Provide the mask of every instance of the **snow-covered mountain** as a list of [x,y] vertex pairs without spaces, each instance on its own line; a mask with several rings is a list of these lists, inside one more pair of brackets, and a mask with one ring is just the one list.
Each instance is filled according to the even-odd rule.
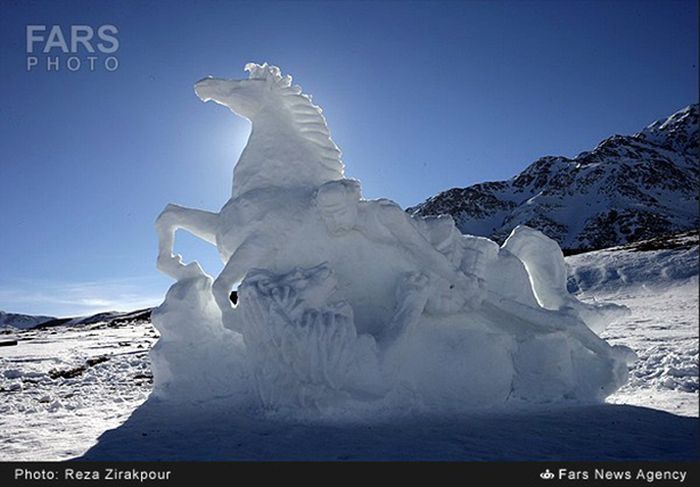
[[451,214],[463,233],[488,236],[502,242],[516,225],[523,224],[538,229],[559,242],[563,249],[570,252],[604,248],[689,230],[698,227],[698,105],[694,104],[648,126],[640,132],[630,136],[615,135],[604,140],[592,151],[584,152],[573,158],[548,156],[540,158],[515,177],[507,181],[489,182],[445,191],[406,211],[420,215]]
[[0,328],[6,328],[29,329],[56,319],[54,317],[46,316],[37,316],[13,313],[8,313],[0,310]]
[[71,326],[91,325],[98,323],[102,323],[116,326],[128,322],[145,322],[150,320],[151,308],[137,310],[126,312],[118,312],[114,311],[99,313],[94,315],[77,317],[58,318],[49,316],[38,316],[4,312],[0,310],[0,329],[4,328],[9,329],[17,329],[48,328],[62,325]]

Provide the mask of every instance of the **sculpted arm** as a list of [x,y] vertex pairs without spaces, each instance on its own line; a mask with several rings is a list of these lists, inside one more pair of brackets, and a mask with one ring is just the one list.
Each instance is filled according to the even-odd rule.
[[410,217],[398,206],[391,204],[381,203],[380,211],[378,211],[378,217],[381,224],[391,232],[393,236],[409,249],[414,256],[433,272],[453,283],[463,281],[465,278],[446,257],[433,247],[410,221]]

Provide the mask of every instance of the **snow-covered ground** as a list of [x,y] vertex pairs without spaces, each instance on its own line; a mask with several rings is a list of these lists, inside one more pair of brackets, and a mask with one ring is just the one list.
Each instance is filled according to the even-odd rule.
[[0,346],[0,461],[19,460],[60,460],[79,456],[88,449],[105,430],[119,426],[150,394],[152,377],[149,369],[148,350],[158,335],[149,323],[132,322],[114,326],[101,323],[77,327],[66,326],[21,331],[11,334],[0,335],[0,341],[12,336],[18,339],[18,346]]
[[631,312],[629,316],[612,324],[602,335],[613,344],[625,344],[636,352],[640,359],[632,366],[629,383],[607,399],[609,403],[636,405],[658,409],[685,416],[698,416],[699,407],[698,354],[699,337],[698,308],[699,293],[698,272],[698,240],[696,234],[653,245],[632,245],[620,248],[592,252],[568,257],[567,262],[570,267],[569,287],[577,292],[579,298],[585,301],[608,301],[627,306]]
[[614,296],[615,302],[628,306],[632,311],[632,315],[623,321],[612,326],[604,335],[612,344],[623,343],[635,350],[639,358],[632,368],[630,381],[617,392],[608,398],[609,403],[637,405],[658,409],[685,416],[698,416],[698,283],[697,278],[677,287],[660,290],[640,288],[636,294],[626,293]]
[[[19,345],[0,347],[0,460],[63,460],[87,454],[86,458],[201,459],[473,459],[696,459],[697,420],[698,410],[698,238],[689,237],[672,249],[638,250],[633,247],[587,253],[567,258],[571,273],[570,288],[586,301],[610,301],[629,306],[632,314],[612,325],[604,334],[613,343],[625,344],[636,351],[640,359],[632,368],[630,382],[608,400],[615,405],[562,410],[554,408],[534,413],[479,415],[468,417],[415,419],[374,425],[326,424],[311,426],[230,417],[214,423],[192,411],[175,412],[168,420],[171,430],[159,430],[158,406],[151,401],[129,419],[136,408],[146,400],[152,387],[148,350],[158,336],[150,324],[137,320],[23,330],[0,335],[0,341],[16,337]],[[126,422],[122,428],[104,433]]]

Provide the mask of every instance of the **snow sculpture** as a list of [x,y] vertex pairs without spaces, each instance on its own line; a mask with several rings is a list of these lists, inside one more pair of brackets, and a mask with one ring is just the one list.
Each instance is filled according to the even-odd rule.
[[626,308],[613,304],[607,304],[585,305],[567,292],[567,273],[563,254],[558,244],[552,239],[540,232],[525,226],[517,226],[504,243],[503,248],[517,257],[522,262],[526,269],[535,295],[539,305],[547,309],[559,310],[572,309],[595,332],[601,333],[611,321],[626,314]]
[[352,399],[353,394],[377,395],[381,388],[376,342],[368,335],[358,335],[354,324],[352,307],[346,302],[333,300],[336,282],[331,269],[323,264],[311,269],[295,269],[282,277],[262,270],[251,270],[239,289],[244,319],[242,331],[248,351],[254,386],[263,406],[276,408],[288,406],[315,407]]
[[[345,177],[343,164],[320,109],[275,66],[247,64],[248,80],[204,79],[194,86],[199,99],[220,104],[252,122],[251,136],[234,170],[232,197],[218,213],[168,205],[155,222],[159,240],[158,269],[177,280],[152,318],[162,335],[152,354],[156,396],[166,400],[222,401],[228,407],[262,408],[275,411],[314,412],[411,409],[460,409],[565,400],[599,401],[624,383],[633,352],[625,347],[609,345],[595,334],[626,309],[613,305],[584,305],[566,291],[564,258],[556,242],[529,228],[517,227],[502,247],[485,238],[461,235],[450,217],[412,218],[391,200],[364,200],[359,182]],[[172,252],[176,229],[183,229],[217,246],[226,267],[214,280],[195,262],[186,264]],[[229,293],[237,286],[239,302],[233,305]]]
[[152,322],[162,335],[150,351],[154,381],[154,396],[165,398],[200,398],[205,399],[218,395],[242,394],[241,386],[245,383],[243,377],[247,372],[244,357],[245,348],[241,336],[229,332],[221,326],[221,313],[211,294],[212,278],[201,273],[175,283],[168,292],[164,303],[152,313]]

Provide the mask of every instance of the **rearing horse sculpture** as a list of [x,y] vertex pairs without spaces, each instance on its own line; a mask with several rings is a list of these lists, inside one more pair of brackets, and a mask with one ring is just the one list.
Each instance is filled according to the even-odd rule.
[[[564,259],[556,243],[524,229],[516,229],[501,250],[493,241],[462,236],[451,219],[415,220],[390,200],[362,200],[359,182],[344,178],[344,168],[319,106],[275,66],[247,64],[248,80],[206,78],[196,83],[195,92],[204,102],[212,100],[252,122],[251,136],[234,170],[232,197],[218,213],[168,205],[155,222],[159,238],[158,269],[179,281],[203,275],[197,263],[186,264],[172,252],[176,229],[183,229],[215,245],[226,265],[211,287],[225,327],[245,334],[245,325],[256,321],[252,294],[246,308],[244,292],[240,311],[234,308],[228,295],[235,284],[242,282],[251,269],[257,269],[255,287],[263,296],[293,308],[295,289],[306,289],[305,303],[314,314],[327,307],[326,298],[333,294],[333,303],[345,311],[322,316],[339,316],[360,335],[372,335],[385,350],[419,323],[428,327],[472,326],[501,331],[523,343],[551,335],[568,337],[586,360],[593,356],[603,376],[599,382],[616,387],[625,381],[626,363],[634,354],[624,347],[612,347],[593,332],[586,322],[607,321],[621,309],[582,304],[566,292]],[[267,276],[284,275],[285,286],[272,291]],[[312,329],[320,335],[340,329],[324,324]],[[305,285],[315,278],[317,286]],[[487,273],[477,270],[488,265]]]
[[[248,64],[249,79],[233,80],[206,78],[196,83],[195,92],[204,101],[213,100],[253,123],[250,138],[234,170],[232,197],[218,214],[169,204],[157,219],[156,226],[159,237],[158,269],[178,280],[202,273],[197,263],[186,264],[172,253],[176,229],[183,229],[217,246],[225,267],[213,284],[213,294],[224,315],[224,325],[237,330],[229,297],[232,287],[243,279],[250,268],[261,267],[278,272],[290,272],[290,266],[311,267],[327,261],[340,278],[340,297],[352,301],[360,331],[378,331],[395,311],[395,285],[406,273],[427,265],[434,275],[433,289],[442,288],[441,302],[451,301],[460,306],[465,302],[466,290],[478,285],[462,274],[424,238],[408,215],[390,200],[363,202],[365,230],[351,231],[342,238],[323,231],[322,218],[345,220],[356,209],[350,209],[358,200],[324,212],[318,212],[316,196],[319,189],[334,182],[344,183],[334,189],[350,196],[355,183],[345,179],[339,149],[332,140],[320,108],[275,66]],[[356,276],[357,263],[368,257],[381,263],[366,268],[359,283]]]
[[300,86],[292,85],[291,76],[282,76],[279,68],[266,64],[260,65],[249,63],[245,67],[250,79],[230,80],[208,77],[196,83],[194,92],[205,102],[210,100],[227,107],[236,114],[249,120],[252,126],[250,138],[234,170],[232,196],[219,213],[168,205],[158,218],[156,224],[159,240],[158,269],[176,279],[182,279],[199,271],[196,263],[185,265],[179,257],[172,254],[175,230],[183,229],[217,246],[226,267],[215,282],[214,291],[219,306],[230,306],[227,300],[232,285],[244,277],[246,264],[259,261],[269,249],[260,240],[261,236],[249,238],[254,231],[259,209],[276,205],[285,215],[294,209],[288,203],[299,198],[280,198],[280,194],[301,195],[326,182],[343,178],[344,172],[339,149],[332,140],[320,108],[312,103],[310,96],[303,94]]
[[[318,211],[316,195],[320,188],[335,185],[344,192],[354,193],[351,180],[345,180],[339,149],[332,140],[322,112],[289,76],[282,76],[279,68],[267,65],[248,64],[249,79],[237,80],[206,78],[196,83],[194,92],[204,101],[215,101],[252,123],[250,138],[234,170],[232,196],[219,213],[168,205],[157,219],[156,226],[159,237],[158,269],[178,280],[202,274],[197,262],[185,265],[179,257],[172,254],[176,229],[184,229],[216,246],[226,266],[214,282],[212,290],[226,327],[237,330],[238,326],[229,296],[232,288],[254,267],[281,273],[290,272],[295,267],[311,267],[327,262],[339,280],[338,296],[353,305],[358,331],[378,335],[396,313],[396,291],[403,278],[417,269],[429,269],[433,296],[430,302],[438,304],[436,312],[457,312],[466,305],[474,309],[479,302],[476,280],[469,270],[458,270],[429,240],[416,223],[395,204],[386,199],[363,203],[361,222],[342,237],[323,230],[322,218],[344,220],[353,203],[345,207],[345,201],[333,201],[339,195],[333,192],[329,207],[339,206],[330,216]],[[590,347],[604,353],[607,349],[584,326],[581,330]],[[545,280],[555,281],[557,276],[545,276]],[[360,197],[358,183],[356,198]]]

